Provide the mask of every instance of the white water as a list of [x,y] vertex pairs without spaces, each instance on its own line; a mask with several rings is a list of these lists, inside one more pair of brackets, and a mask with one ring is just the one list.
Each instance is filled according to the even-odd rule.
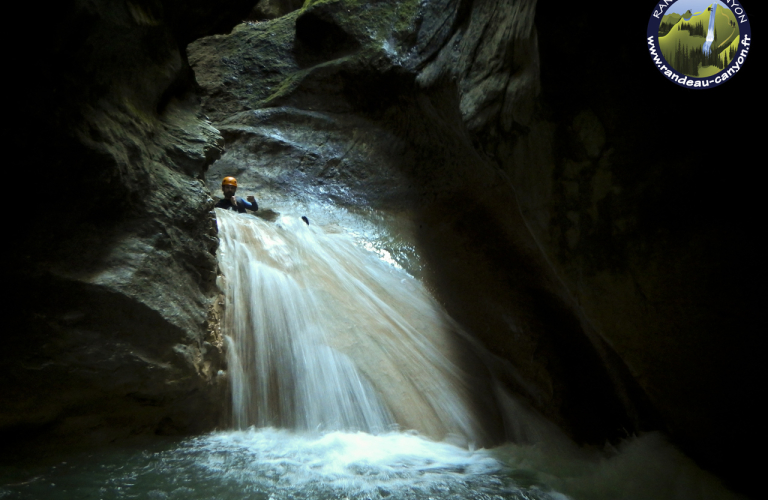
[[497,448],[472,450],[406,433],[371,434],[355,432],[301,433],[270,428],[223,432],[136,448],[111,448],[30,463],[20,461],[0,466],[0,498],[27,500],[54,499],[66,500],[105,499],[212,500],[670,500],[740,500],[728,492],[719,481],[699,469],[658,434],[649,434],[626,441],[618,450],[604,452],[555,449],[543,443],[535,445],[508,444]]
[[217,209],[221,238],[219,260],[226,282],[226,310],[224,322],[235,424],[239,429],[254,425],[261,427],[273,425],[299,429],[359,429],[371,432],[380,432],[389,428],[395,422],[365,378],[361,376],[347,357],[327,346],[317,291],[304,277],[300,255],[301,249],[290,247],[279,231],[292,231],[295,241],[311,241],[311,233],[302,221],[291,220],[275,226],[255,218],[239,217]]
[[496,425],[496,440],[504,432],[499,390],[491,374],[492,357],[476,346],[416,280],[364,248],[342,231],[329,231],[288,216],[273,223],[255,217],[217,210],[221,244],[218,254],[227,303],[224,324],[232,391],[234,422],[237,428],[273,426],[299,430],[359,430],[376,433],[396,428],[414,429],[440,440],[448,436],[463,443],[483,443],[495,440],[490,431]]

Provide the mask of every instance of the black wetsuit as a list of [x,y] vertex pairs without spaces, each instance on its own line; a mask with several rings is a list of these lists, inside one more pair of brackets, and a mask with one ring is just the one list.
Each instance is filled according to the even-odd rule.
[[233,207],[229,199],[221,199],[215,204],[215,208],[218,208],[230,210],[237,210],[238,213],[246,213],[246,209],[253,211],[258,211],[258,206],[256,202],[251,203],[241,198],[236,196],[237,207]]

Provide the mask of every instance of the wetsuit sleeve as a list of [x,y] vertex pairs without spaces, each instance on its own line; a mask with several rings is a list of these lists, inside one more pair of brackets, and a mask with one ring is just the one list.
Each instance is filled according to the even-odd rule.
[[242,203],[245,208],[252,211],[256,211],[258,210],[258,206],[257,202],[251,203],[241,198],[238,198],[238,203]]

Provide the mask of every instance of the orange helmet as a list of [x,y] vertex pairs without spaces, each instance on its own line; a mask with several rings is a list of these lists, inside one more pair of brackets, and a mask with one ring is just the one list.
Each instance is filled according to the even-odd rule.
[[237,182],[235,178],[230,176],[224,178],[222,182],[222,186],[225,185],[229,185],[237,187]]

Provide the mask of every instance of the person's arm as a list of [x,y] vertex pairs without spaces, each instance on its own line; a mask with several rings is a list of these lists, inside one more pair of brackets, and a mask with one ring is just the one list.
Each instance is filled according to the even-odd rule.
[[248,209],[252,211],[257,211],[258,209],[258,205],[256,201],[254,196],[250,195],[246,197],[248,201],[243,200],[243,203],[246,209]]

